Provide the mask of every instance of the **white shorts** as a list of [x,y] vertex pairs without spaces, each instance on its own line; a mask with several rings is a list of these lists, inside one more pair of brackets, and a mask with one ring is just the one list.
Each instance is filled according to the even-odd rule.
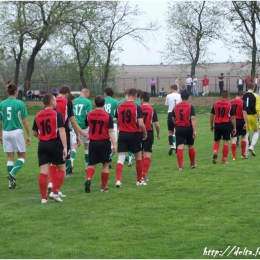
[[71,149],[73,149],[73,145],[76,144],[77,144],[76,135],[74,131],[70,131],[70,145]]
[[[81,134],[79,134],[81,142],[81,143],[85,143],[83,144],[87,143],[88,144],[89,143],[89,139],[85,139],[83,135]],[[85,128],[87,129],[82,129],[85,133],[89,133],[89,127]]]
[[4,152],[26,152],[26,144],[24,139],[23,130],[21,129],[15,129],[17,130],[7,131],[3,131],[3,146]]

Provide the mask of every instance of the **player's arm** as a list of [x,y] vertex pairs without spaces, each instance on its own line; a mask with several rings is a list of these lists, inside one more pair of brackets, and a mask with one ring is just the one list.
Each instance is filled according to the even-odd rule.
[[210,120],[210,131],[212,131],[213,133],[214,129],[214,123],[215,113],[214,104],[211,109]]
[[108,130],[109,136],[111,141],[112,147],[112,151],[115,155],[117,149],[116,144],[115,136],[114,131],[114,130],[115,129],[111,128],[109,129]]
[[72,116],[69,118],[73,129],[74,129],[75,133],[77,137],[78,142],[79,140],[79,133],[83,135],[86,140],[88,138],[88,134],[81,129],[76,120],[74,116]]
[[193,130],[193,138],[197,137],[196,136],[196,124],[197,126],[196,117],[195,116],[191,116],[191,122]]
[[2,120],[0,120],[0,143],[3,143],[2,136]]
[[65,129],[64,127],[60,127],[59,129],[58,127],[60,137],[63,147],[63,158],[66,158],[67,156],[67,141]]
[[25,118],[22,120],[23,124],[23,125],[25,129],[27,136],[26,142],[28,146],[29,145],[31,144],[31,140],[30,133],[29,124],[27,118]]
[[246,129],[247,125],[247,114],[246,110],[244,110],[242,111],[243,115],[243,118],[245,123],[243,128]]
[[139,127],[141,128],[143,135],[143,136],[142,140],[146,140],[147,138],[147,133],[143,120],[143,118],[139,118],[138,121]]
[[157,134],[157,138],[159,141],[160,137],[160,126],[158,121],[154,122],[154,123]]

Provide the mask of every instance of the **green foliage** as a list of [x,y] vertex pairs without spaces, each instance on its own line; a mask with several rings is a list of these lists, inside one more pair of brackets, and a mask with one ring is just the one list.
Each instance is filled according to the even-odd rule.
[[[92,183],[92,189],[90,194],[84,193],[85,168],[83,146],[79,148],[75,162],[74,177],[65,179],[62,188],[63,193],[67,195],[60,204],[53,201],[47,204],[40,204],[40,197],[38,187],[37,139],[33,137],[33,144],[27,148],[27,154],[25,164],[22,169],[17,175],[18,188],[14,190],[7,190],[7,180],[5,176],[6,158],[3,153],[0,163],[2,170],[2,180],[0,184],[1,229],[0,244],[1,258],[68,259],[93,259],[97,258],[116,259],[172,259],[176,258],[203,259],[214,258],[209,255],[203,255],[205,249],[225,250],[229,246],[246,247],[250,250],[256,250],[259,246],[260,232],[258,224],[260,220],[259,195],[259,174],[256,167],[258,163],[258,155],[245,160],[238,157],[237,161],[232,161],[229,153],[229,165],[223,165],[219,162],[215,165],[211,164],[212,154],[213,135],[209,130],[209,117],[206,113],[197,116],[198,126],[197,137],[195,143],[197,169],[189,169],[188,150],[184,149],[184,171],[178,171],[176,156],[168,156],[168,133],[166,123],[167,113],[159,114],[161,129],[161,140],[155,140],[148,185],[139,187],[135,186],[136,176],[134,166],[129,167],[125,164],[123,172],[123,184],[121,189],[115,189],[115,167],[117,155],[114,156],[108,185],[109,193],[100,193],[100,180],[101,166],[97,167]],[[220,258],[251,258],[253,257],[234,255],[233,253],[229,256],[225,255]],[[33,116],[29,116],[29,121],[32,126]],[[259,152],[259,142],[255,148]],[[236,152],[240,155],[240,149]]]

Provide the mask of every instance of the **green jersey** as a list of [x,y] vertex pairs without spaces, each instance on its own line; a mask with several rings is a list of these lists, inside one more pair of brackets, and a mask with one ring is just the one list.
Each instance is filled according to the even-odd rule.
[[80,128],[85,129],[87,128],[85,122],[87,114],[92,110],[92,104],[90,100],[84,97],[82,97],[80,96],[74,100],[73,110],[75,118],[77,122],[80,127]]
[[106,98],[105,96],[105,101],[104,110],[111,115],[112,119],[114,120],[115,113],[118,106],[118,101],[115,99],[109,96],[107,96]]
[[134,102],[135,104],[140,106],[141,104],[141,100],[139,99],[135,99]]
[[128,99],[126,98],[123,99],[119,101],[118,100],[118,104],[120,104],[126,101]]
[[23,128],[21,123],[23,119],[27,117],[27,111],[24,102],[15,98],[9,98],[1,102],[0,107],[0,119],[2,122],[2,129],[5,131],[10,131],[18,129],[23,129]]

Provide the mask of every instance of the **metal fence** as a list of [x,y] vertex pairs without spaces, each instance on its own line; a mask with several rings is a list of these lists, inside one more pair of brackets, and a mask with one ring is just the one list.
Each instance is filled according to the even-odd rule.
[[[144,91],[150,92],[151,89],[150,84],[150,78],[139,77],[137,78],[112,78],[108,79],[107,84],[108,87],[112,87],[116,93],[124,93],[125,89],[134,88],[140,89]],[[82,88],[80,83],[74,83],[68,80],[62,79],[58,81],[46,82],[31,82],[31,89],[33,90],[37,89],[46,91],[46,93],[51,93],[52,89],[54,86],[58,88],[62,85],[66,84],[74,91],[78,91]],[[156,90],[157,94],[163,87],[167,92],[171,85],[175,84],[176,77],[156,77]],[[87,83],[88,87],[92,94],[102,94],[102,89],[103,83],[102,79],[90,79]],[[233,93],[237,91],[237,83],[238,76],[226,76],[225,78],[224,89],[228,90],[229,92]],[[218,80],[218,76],[208,76],[209,80],[210,80],[209,87],[210,92],[215,93],[219,92]],[[198,78],[199,85],[198,86],[198,91],[202,93],[202,85],[201,78]],[[0,95],[3,96],[5,95],[4,90],[4,85],[0,90]],[[182,80],[185,85],[184,77]]]

